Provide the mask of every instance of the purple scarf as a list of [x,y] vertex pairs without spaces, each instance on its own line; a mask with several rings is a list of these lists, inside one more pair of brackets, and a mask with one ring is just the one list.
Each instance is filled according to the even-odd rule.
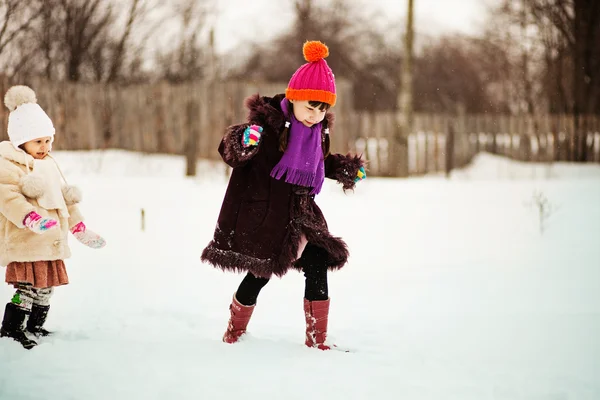
[[271,172],[271,177],[280,180],[285,174],[285,182],[302,186],[312,187],[310,194],[317,194],[321,191],[325,176],[324,171],[323,151],[321,145],[321,123],[316,124],[311,127],[306,127],[302,122],[298,121],[288,107],[288,100],[284,98],[280,103],[284,114],[291,122],[289,132],[288,145],[281,159]]

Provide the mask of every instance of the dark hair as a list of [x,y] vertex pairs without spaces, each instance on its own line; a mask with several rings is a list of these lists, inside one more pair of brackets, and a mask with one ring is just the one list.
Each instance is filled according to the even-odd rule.
[[317,108],[319,108],[320,111],[324,111],[322,110],[328,111],[331,107],[331,105],[330,104],[318,101],[309,101],[309,103],[312,107]]
[[[328,123],[325,117],[321,123],[322,127],[321,134],[321,139],[324,158],[330,154],[330,143],[329,134],[325,133],[328,127]],[[279,143],[279,149],[282,153],[286,150],[289,136],[289,128],[285,127],[283,131],[280,136]],[[309,103],[312,107],[317,108],[321,111],[328,111],[331,107],[331,105],[327,103],[316,101],[309,101]],[[290,101],[289,105],[290,107],[290,112],[293,112],[293,105]]]

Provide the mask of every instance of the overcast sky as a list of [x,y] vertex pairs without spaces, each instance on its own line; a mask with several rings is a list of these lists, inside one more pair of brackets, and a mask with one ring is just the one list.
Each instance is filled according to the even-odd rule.
[[[276,0],[222,0],[217,2],[218,6],[218,17],[216,21],[215,32],[217,52],[222,53],[235,48],[246,41],[260,41],[260,37],[268,39],[285,30],[293,22],[292,1]],[[488,5],[498,0],[414,0],[416,29],[424,33],[435,34],[450,32],[459,32],[473,34],[478,33],[484,26]],[[348,3],[354,1],[364,6],[366,15],[378,14],[382,22],[389,21],[404,21],[406,16],[407,0],[347,0]],[[372,23],[380,23],[377,19]]]

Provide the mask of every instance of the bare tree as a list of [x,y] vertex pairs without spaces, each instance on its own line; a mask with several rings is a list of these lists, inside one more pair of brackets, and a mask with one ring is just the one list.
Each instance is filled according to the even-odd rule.
[[[535,43],[534,48],[522,53],[521,67],[525,76],[520,77],[526,100],[533,104],[532,99],[539,91],[543,96],[548,111],[568,113],[574,115],[575,133],[570,142],[570,159],[574,161],[585,161],[588,157],[588,147],[584,114],[600,114],[600,3],[596,0],[528,0],[510,1],[506,0],[500,10],[500,18],[509,17],[508,29],[515,25],[523,31],[534,32],[524,43]],[[529,76],[530,71],[526,69],[536,58],[542,67]],[[545,82],[538,91],[528,84],[535,81]],[[538,48],[543,50],[537,55],[531,52]]]
[[0,24],[0,56],[5,49],[7,45],[29,29],[32,23],[38,16],[35,9],[28,6],[25,2],[18,0],[0,0],[0,15],[4,16]]
[[116,80],[121,72],[126,54],[126,46],[131,34],[133,28],[137,21],[140,20],[146,10],[146,3],[142,0],[131,0],[131,4],[123,33],[117,43],[114,52],[111,57],[112,61],[107,79],[110,82]]
[[553,114],[570,112],[573,101],[571,90],[571,77],[567,72],[572,69],[569,53],[568,45],[558,30],[556,30],[550,23],[539,24],[540,35],[544,50],[544,67],[543,76],[541,80],[545,89],[543,95],[547,102],[547,111]]
[[49,80],[92,81],[102,82],[118,80],[122,81],[148,79],[149,75],[143,71],[146,43],[156,31],[156,24],[163,23],[162,19],[151,24],[145,24],[148,11],[154,6],[162,6],[162,0],[131,0],[126,4],[113,0],[109,1],[93,0],[30,0],[18,4],[26,4],[21,14],[21,20],[26,15],[34,14],[38,17],[32,20],[27,30],[18,35],[7,46],[11,48],[2,59],[4,65],[8,65],[22,78],[35,75],[44,77]]
[[481,49],[489,48],[484,51],[486,56],[491,58],[494,63],[483,61],[496,88],[498,97],[502,104],[502,110],[515,114],[531,114],[537,111],[544,111],[545,103],[538,101],[534,103],[533,99],[540,99],[541,85],[535,83],[540,80],[542,68],[542,47],[538,39],[531,36],[531,17],[520,2],[505,0],[495,11],[492,19],[487,24],[488,28],[479,43]]
[[[0,56],[3,61],[0,65],[5,71],[10,71],[14,72],[19,71],[31,56],[25,45],[19,52],[7,51],[14,44],[22,45],[27,43],[21,39],[29,35],[32,25],[39,16],[38,8],[26,2],[19,0],[0,0]],[[14,46],[15,49],[20,46]]]
[[85,66],[91,59],[90,54],[94,48],[96,42],[102,38],[108,36],[110,26],[113,21],[112,4],[98,0],[30,0],[29,4],[36,4],[39,8],[39,18],[33,26],[33,33],[31,39],[31,46],[39,53],[34,61],[35,65],[27,72],[31,74],[41,73],[48,79],[64,79],[72,81],[79,81],[86,78],[84,74]]
[[[230,72],[230,77],[251,80],[264,80],[276,82],[285,82],[304,61],[301,50],[303,43],[308,40],[319,40],[327,44],[330,50],[327,62],[334,71],[337,77],[352,81],[355,95],[353,99],[354,106],[361,109],[379,110],[384,109],[393,110],[396,105],[396,94],[399,81],[397,66],[401,61],[401,48],[397,42],[388,40],[375,24],[370,22],[371,15],[365,14],[359,3],[350,4],[341,0],[333,0],[326,2],[318,2],[314,0],[294,0],[295,21],[288,31],[267,44],[255,44],[246,62],[236,69]],[[390,32],[401,34],[400,30],[395,23]]]
[[534,17],[536,23],[541,24],[551,23],[568,45],[573,62],[572,69],[572,85],[573,98],[572,111],[575,115],[597,112],[600,104],[600,2],[593,0],[567,0],[561,1],[539,0],[525,0],[525,5]]
[[60,0],[60,4],[64,13],[64,33],[67,79],[71,81],[79,81],[81,78],[81,68],[86,56],[86,51],[94,45],[94,41],[98,39],[107,29],[112,21],[113,15],[111,3],[102,7],[101,0]]
[[58,45],[53,31],[54,27],[58,26],[59,22],[56,17],[57,11],[58,9],[56,0],[50,0],[41,4],[40,11],[41,21],[37,30],[38,45],[44,58],[44,75],[49,81],[53,76],[54,62],[57,57],[55,53]]
[[157,57],[158,75],[172,82],[181,82],[201,78],[206,74],[209,55],[210,38],[207,20],[211,12],[210,4],[205,0],[179,0],[172,4],[173,10],[173,17],[180,21],[180,29],[176,38],[168,49],[160,52]]
[[434,112],[455,113],[459,107],[470,113],[495,113],[507,111],[505,102],[502,96],[495,96],[495,89],[497,82],[504,80],[504,74],[502,66],[505,62],[503,52],[484,41],[456,35],[437,38],[422,48],[419,55],[415,60],[413,92],[419,95],[414,95],[414,109],[424,112]]

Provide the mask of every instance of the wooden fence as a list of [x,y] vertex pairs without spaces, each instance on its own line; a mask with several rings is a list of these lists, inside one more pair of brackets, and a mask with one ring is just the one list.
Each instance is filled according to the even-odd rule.
[[[219,159],[216,149],[226,126],[245,121],[244,99],[251,94],[273,95],[284,91],[286,84],[262,84],[239,82],[197,82],[184,85],[171,85],[164,83],[120,87],[115,85],[59,83],[33,79],[24,83],[35,89],[40,104],[53,120],[56,130],[55,149],[68,150],[82,150],[116,148],[149,153],[187,154],[194,149],[198,158]],[[336,152],[362,152],[369,161],[370,176],[392,176],[393,164],[400,161],[408,162],[408,172],[412,175],[446,171],[467,164],[478,151],[486,151],[519,160],[549,162],[573,159],[578,146],[585,146],[587,162],[600,162],[600,118],[591,116],[579,121],[580,131],[575,135],[575,122],[572,116],[443,115],[416,114],[412,131],[405,137],[408,148],[408,160],[393,160],[389,153],[390,144],[394,139],[397,129],[395,113],[370,113],[354,110],[352,102],[352,86],[344,82],[338,82],[339,101],[335,108],[336,122],[331,134],[332,150]],[[8,111],[3,105],[0,109],[1,139],[7,139],[6,129]],[[12,83],[0,76],[0,93],[4,94]]]
[[[572,161],[583,151],[576,146],[585,146],[586,162],[600,162],[600,116],[587,116],[580,119],[580,132],[576,136],[574,117],[569,115],[520,116],[494,115],[461,115],[415,114],[413,128],[407,138],[408,146],[408,167],[410,175],[420,175],[433,172],[446,172],[454,168],[468,164],[476,153],[483,151],[504,156],[521,161],[541,162]],[[392,172],[392,164],[398,160],[390,160],[388,151],[395,131],[397,118],[393,113],[354,113],[344,117],[351,121],[346,127],[353,149],[366,154],[372,174],[387,176]]]

